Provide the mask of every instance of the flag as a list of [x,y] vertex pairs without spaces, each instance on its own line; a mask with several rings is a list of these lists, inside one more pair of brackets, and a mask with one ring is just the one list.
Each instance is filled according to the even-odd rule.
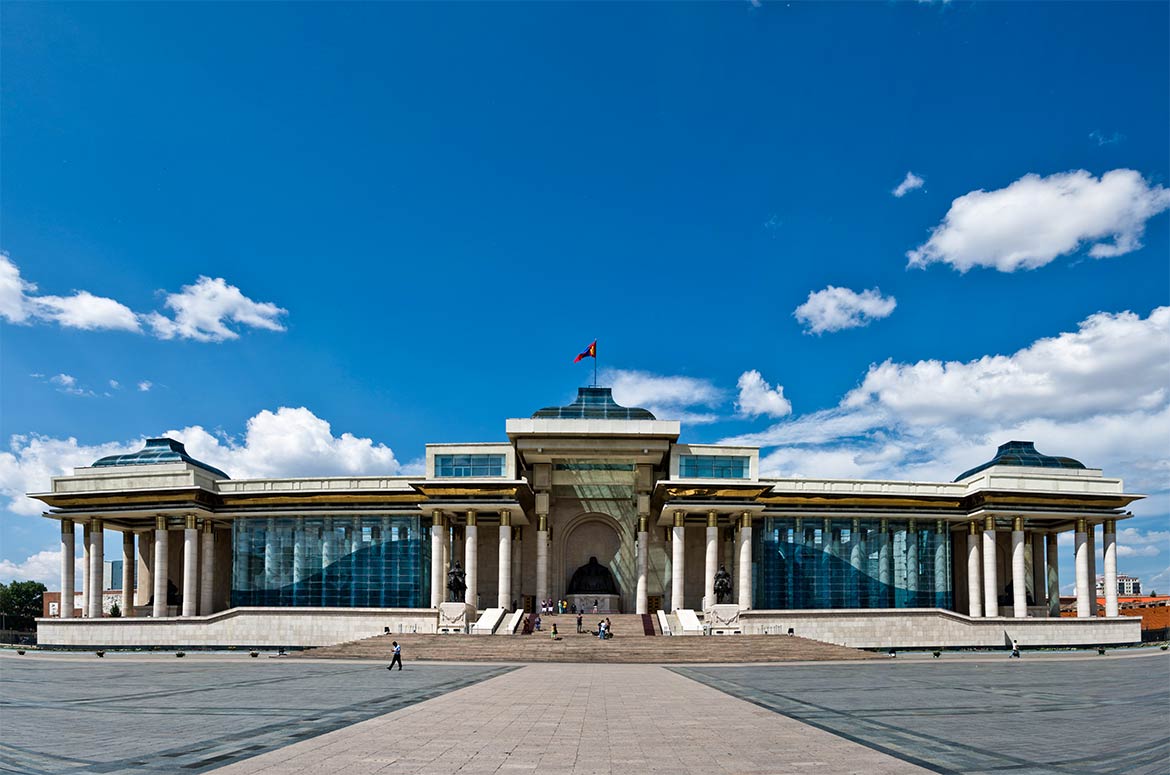
[[594,340],[585,350],[576,356],[574,363],[576,363],[587,357],[591,357],[596,359],[596,340]]

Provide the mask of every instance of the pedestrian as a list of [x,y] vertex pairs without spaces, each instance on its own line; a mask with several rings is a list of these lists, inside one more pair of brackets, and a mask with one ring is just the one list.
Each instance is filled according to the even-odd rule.
[[612,637],[612,624],[609,617],[605,617],[605,629],[607,638]]
[[1012,644],[1012,648],[1010,658],[1020,658],[1020,651],[1019,649],[1018,640],[1013,639]]
[[397,641],[392,641],[392,647],[393,655],[391,663],[386,669],[389,670],[393,669],[394,664],[397,664],[400,671],[402,670],[401,647]]
[[541,626],[542,620],[540,615],[537,615],[534,624],[536,631],[541,631]]
[[579,635],[583,632],[583,616],[581,613],[577,613],[576,620],[576,631]]
[[556,623],[553,623],[551,631],[551,638],[554,640],[558,640],[558,632]]
[[592,614],[597,614],[598,612],[599,601],[596,599],[594,600]]
[[598,628],[598,634],[599,640],[604,640],[605,636],[605,621],[599,621]]

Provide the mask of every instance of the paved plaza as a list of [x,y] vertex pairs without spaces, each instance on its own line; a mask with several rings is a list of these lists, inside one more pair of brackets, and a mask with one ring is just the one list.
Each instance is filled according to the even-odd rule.
[[413,663],[393,675],[374,662],[325,662],[216,655],[173,656],[112,654],[99,661],[91,654],[0,654],[0,771],[28,773],[117,772],[288,775],[295,773],[638,773],[860,773],[875,775],[928,772],[1011,773],[1165,773],[1170,759],[1170,655],[1149,649],[1098,655],[1027,654],[1019,661],[997,655],[918,656],[880,662],[718,666],[544,664],[520,666]]

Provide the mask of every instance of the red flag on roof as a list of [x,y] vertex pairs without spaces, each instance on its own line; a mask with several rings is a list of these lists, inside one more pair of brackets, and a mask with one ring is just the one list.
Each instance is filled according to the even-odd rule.
[[587,357],[591,357],[596,359],[596,340],[594,340],[585,350],[575,357],[574,364]]

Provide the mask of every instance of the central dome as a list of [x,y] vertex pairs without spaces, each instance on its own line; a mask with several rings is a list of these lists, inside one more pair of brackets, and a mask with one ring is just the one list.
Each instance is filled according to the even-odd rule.
[[563,407],[547,407],[539,410],[531,416],[535,418],[578,419],[653,420],[657,419],[652,413],[643,408],[629,408],[618,405],[612,397],[611,388],[605,387],[580,387],[575,402]]

